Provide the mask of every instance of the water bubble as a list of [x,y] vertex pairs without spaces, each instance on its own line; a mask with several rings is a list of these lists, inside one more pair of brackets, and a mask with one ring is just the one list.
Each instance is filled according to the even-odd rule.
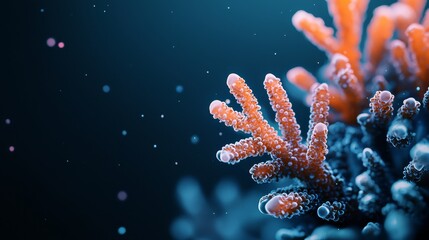
[[54,47],[56,43],[56,40],[53,38],[48,38],[46,42],[47,46],[50,47]]
[[122,226],[118,228],[118,234],[123,235],[126,233],[126,228]]
[[199,136],[197,135],[192,135],[191,138],[191,143],[194,144],[198,144],[199,142]]
[[124,191],[120,191],[119,193],[118,191],[117,197],[120,201],[124,201],[126,200],[128,196],[126,192]]
[[177,85],[176,88],[176,92],[178,93],[182,93],[184,91],[184,87],[181,85]]
[[103,92],[105,93],[109,93],[110,91],[110,86],[108,85],[104,85],[102,88]]

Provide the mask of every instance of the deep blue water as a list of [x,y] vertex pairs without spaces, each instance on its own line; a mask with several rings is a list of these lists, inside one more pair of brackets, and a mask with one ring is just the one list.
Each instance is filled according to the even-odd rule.
[[[259,99],[267,117],[273,117],[262,83],[266,73],[273,73],[283,79],[288,69],[301,65],[314,72],[326,61],[326,56],[294,29],[290,19],[297,10],[303,9],[325,19],[327,24],[332,25],[324,0],[293,1],[289,0],[262,1],[258,0],[228,1],[224,0],[88,1],[11,1],[2,4],[2,54],[0,89],[0,177],[1,194],[0,234],[15,239],[170,239],[170,224],[183,213],[176,195],[176,186],[181,179],[190,175],[201,184],[202,192],[210,196],[221,179],[231,179],[244,191],[259,189],[249,176],[248,170],[256,161],[249,160],[234,166],[219,164],[214,155],[224,144],[236,141],[244,137],[212,119],[208,109],[210,101],[230,99],[236,105],[225,84],[227,75],[233,71],[244,77]],[[305,132],[308,110],[299,98],[300,93],[291,92],[294,108]],[[49,37],[64,43],[64,48],[46,46]],[[120,191],[127,192],[127,200],[121,201],[117,196]],[[377,5],[394,1],[371,1],[370,9]],[[253,207],[247,209],[258,214],[256,194]],[[272,185],[262,191],[269,192]]]

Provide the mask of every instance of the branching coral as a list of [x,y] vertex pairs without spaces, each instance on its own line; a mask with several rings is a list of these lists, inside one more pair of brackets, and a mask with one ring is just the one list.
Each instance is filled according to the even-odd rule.
[[[426,1],[422,0],[402,0],[389,6],[377,7],[368,26],[364,49],[360,51],[363,21],[369,0],[327,0],[328,8],[336,28],[336,36],[333,29],[325,25],[324,21],[304,11],[298,11],[292,18],[293,25],[321,50],[325,51],[329,60],[322,78],[318,79],[303,68],[295,67],[286,74],[287,80],[307,93],[306,99],[310,106],[310,118],[307,138],[304,142],[291,103],[279,79],[270,73],[266,77],[264,83],[281,135],[263,118],[258,103],[251,90],[242,78],[236,74],[228,75],[227,84],[243,111],[238,113],[224,102],[216,100],[211,103],[209,109],[212,116],[237,130],[253,136],[225,146],[216,155],[221,162],[233,164],[248,157],[269,154],[273,159],[254,165],[249,171],[256,183],[268,183],[285,177],[298,179],[301,183],[275,190],[259,200],[259,211],[280,218],[291,218],[308,212],[326,221],[339,222],[351,222],[360,227],[364,236],[370,237],[385,234],[392,237],[392,224],[403,221],[417,228],[427,219],[428,183],[422,180],[429,168],[429,9],[425,13],[423,20],[419,23]],[[413,231],[404,233],[404,238],[413,238]],[[360,213],[355,219],[349,218],[353,213]],[[380,227],[384,218],[384,230]]]

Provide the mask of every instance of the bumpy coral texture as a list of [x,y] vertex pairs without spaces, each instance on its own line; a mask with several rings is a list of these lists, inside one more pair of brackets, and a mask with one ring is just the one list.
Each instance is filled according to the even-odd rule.
[[361,234],[366,237],[383,236],[395,237],[395,225],[398,221],[407,225],[411,230],[401,232],[405,239],[413,238],[427,218],[428,182],[424,177],[429,167],[429,9],[420,22],[427,1],[421,0],[402,0],[388,6],[380,6],[375,9],[367,28],[367,33],[363,51],[359,47],[362,40],[362,25],[369,0],[327,0],[328,8],[336,28],[336,35],[333,29],[325,25],[324,21],[304,11],[298,11],[292,18],[293,25],[321,50],[325,51],[329,60],[321,77],[317,78],[301,67],[292,68],[286,75],[287,80],[308,94],[310,109],[309,131],[304,142],[290,100],[279,79],[272,74],[266,74],[264,85],[278,124],[279,134],[263,117],[257,100],[243,78],[235,74],[228,75],[227,84],[243,111],[239,113],[220,100],[212,101],[209,109],[213,117],[238,131],[249,133],[250,137],[225,146],[216,155],[221,162],[233,164],[251,156],[270,155],[273,159],[254,165],[250,170],[251,177],[258,183],[267,183],[284,178],[296,178],[301,183],[275,190],[259,199],[259,211],[280,218],[290,218],[307,213],[327,221],[338,222],[348,222],[362,228]]

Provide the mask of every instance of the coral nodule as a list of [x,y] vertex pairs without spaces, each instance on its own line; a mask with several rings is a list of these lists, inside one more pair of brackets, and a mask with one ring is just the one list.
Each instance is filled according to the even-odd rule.
[[[319,79],[301,67],[290,69],[286,75],[288,81],[308,93],[310,108],[309,130],[306,139],[302,140],[300,126],[296,120],[292,105],[280,79],[272,74],[266,74],[264,85],[280,131],[269,125],[262,115],[258,102],[245,80],[236,74],[230,74],[227,79],[227,86],[242,108],[242,112],[235,111],[224,102],[216,100],[210,104],[209,109],[214,118],[237,131],[248,133],[252,136],[225,146],[216,154],[218,160],[225,163],[234,164],[251,156],[270,155],[272,159],[255,165],[249,171],[254,181],[258,183],[267,183],[284,178],[296,178],[300,183],[275,190],[259,199],[259,211],[277,218],[290,218],[308,213],[317,218],[342,226],[358,227],[361,231],[353,236],[377,237],[384,236],[393,239],[409,239],[415,237],[427,219],[428,185],[425,174],[429,169],[429,9],[424,13],[423,21],[419,22],[426,4],[426,0],[402,0],[392,4],[377,7],[367,28],[367,35],[363,52],[360,48],[363,21],[369,0],[327,0],[328,8],[336,28],[336,36],[333,29],[326,26],[323,20],[303,11],[298,11],[292,18],[292,24],[320,49],[326,52],[329,61]],[[311,236],[320,235],[322,231],[316,229]],[[287,238],[288,231],[282,230],[281,237]],[[397,231],[398,224],[403,224],[401,231]]]

